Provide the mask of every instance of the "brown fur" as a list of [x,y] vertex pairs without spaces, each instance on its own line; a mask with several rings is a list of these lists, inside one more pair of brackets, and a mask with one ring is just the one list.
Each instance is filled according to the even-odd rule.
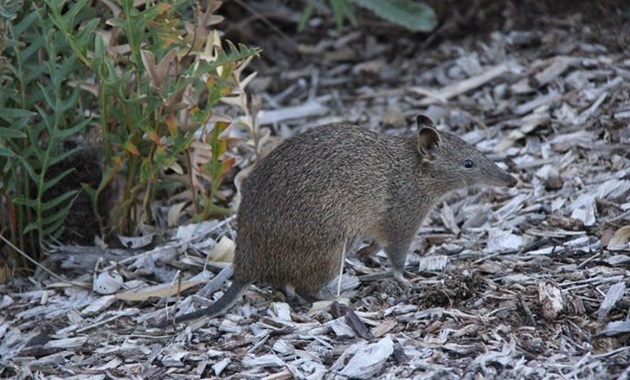
[[[254,282],[279,287],[293,286],[298,293],[308,298],[316,298],[320,289],[336,277],[342,264],[344,249],[348,250],[359,240],[371,240],[386,251],[391,261],[395,278],[401,279],[409,246],[430,209],[448,192],[476,184],[515,186],[517,180],[498,167],[473,147],[454,135],[435,130],[430,119],[422,114],[418,117],[419,131],[416,136],[396,137],[374,132],[355,125],[335,124],[316,128],[287,140],[261,161],[243,182],[242,199],[237,218],[238,228],[234,266],[236,282],[240,288]],[[226,310],[216,310],[211,307],[199,313],[219,314]],[[474,160],[475,168],[467,169],[463,164],[466,159]]]

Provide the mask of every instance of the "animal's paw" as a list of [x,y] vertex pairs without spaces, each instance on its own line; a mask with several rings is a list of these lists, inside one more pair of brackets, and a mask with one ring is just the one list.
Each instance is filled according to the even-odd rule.
[[377,280],[389,279],[393,278],[396,281],[403,287],[408,288],[413,286],[411,282],[404,277],[404,272],[392,271],[386,271],[388,272],[377,273],[361,276],[359,278],[362,282],[379,281]]
[[359,276],[359,278],[361,282],[365,282],[380,281],[380,280],[392,278],[392,273],[393,272],[389,271],[387,272],[383,272],[370,274]]
[[413,286],[413,285],[410,281],[405,278],[404,277],[404,273],[402,272],[394,271],[393,274],[393,278],[403,287],[409,288]]

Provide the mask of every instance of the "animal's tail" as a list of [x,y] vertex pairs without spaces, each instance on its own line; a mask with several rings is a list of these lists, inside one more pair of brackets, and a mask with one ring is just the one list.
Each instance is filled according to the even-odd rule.
[[234,280],[223,296],[216,302],[207,308],[201,309],[191,313],[176,317],[174,321],[167,320],[158,325],[159,328],[165,328],[174,323],[178,323],[203,317],[213,317],[224,314],[229,309],[237,302],[238,302],[249,285],[249,283],[245,283],[235,280]]

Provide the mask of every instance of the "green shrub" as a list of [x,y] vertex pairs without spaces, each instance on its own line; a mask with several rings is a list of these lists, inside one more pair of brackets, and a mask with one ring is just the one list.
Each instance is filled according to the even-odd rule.
[[[433,30],[437,24],[437,19],[434,11],[431,7],[424,3],[411,0],[328,0],[338,29],[342,27],[345,20],[348,20],[352,25],[356,26],[357,22],[351,2],[364,8],[368,9],[380,17],[415,32],[429,32]],[[304,29],[314,10],[317,5],[318,1],[314,0],[309,0],[305,9],[298,28],[300,31]]]
[[[196,211],[204,217],[230,212],[213,203],[216,198],[216,191],[230,163],[217,148],[225,137],[205,127],[215,112],[215,106],[226,97],[239,90],[237,77],[248,59],[258,54],[259,50],[240,45],[227,44],[228,49],[224,51],[218,31],[208,28],[222,19],[212,14],[221,3],[209,1],[206,9],[195,6],[189,21],[182,18],[190,8],[190,1],[176,1],[172,3],[159,3],[147,2],[142,9],[134,7],[134,0],[122,0],[122,8],[105,21],[112,29],[96,29],[99,19],[80,19],[76,17],[86,9],[87,0],[65,5],[55,0],[45,0],[57,28],[63,32],[77,56],[97,76],[97,84],[90,89],[97,94],[99,115],[106,170],[100,187],[91,190],[95,206],[101,193],[120,175],[125,175],[118,217],[117,233],[133,234],[138,224],[154,224],[155,220],[151,206],[157,196],[165,191],[183,191],[182,186],[191,192]],[[201,139],[215,148],[206,164],[196,168],[190,166],[190,148],[196,133],[201,128]],[[204,171],[203,166],[210,166],[210,189],[195,187],[196,170]],[[178,172],[181,176],[163,176],[166,171]]]
[[0,221],[3,235],[7,236],[20,247],[36,254],[46,238],[58,237],[63,230],[63,224],[76,191],[62,194],[52,198],[48,196],[53,188],[67,176],[71,174],[71,169],[50,177],[49,169],[74,153],[73,149],[68,150],[63,147],[63,141],[70,136],[81,132],[86,128],[88,121],[83,114],[79,94],[80,90],[66,85],[68,78],[85,73],[64,38],[56,31],[44,8],[36,6],[37,2],[26,1],[21,2],[6,2],[0,12],[2,33],[0,69],[2,84],[0,88],[0,165],[1,171],[0,190],[3,212]]
[[[134,234],[139,224],[156,224],[154,201],[178,194],[187,194],[188,213],[198,219],[231,212],[217,201],[222,180],[235,162],[228,154],[227,130],[233,125],[232,119],[219,112],[218,104],[227,102],[242,109],[248,107],[242,90],[249,79],[240,78],[244,67],[261,50],[241,45],[237,46],[221,40],[219,32],[212,27],[223,19],[213,13],[222,3],[208,0],[205,9],[197,2],[183,1],[135,3],[131,0],[104,2],[44,0],[7,3],[0,10],[0,27],[3,31],[1,70],[3,85],[0,89],[0,194],[4,212],[0,212],[0,228],[20,247],[25,247],[24,233],[31,234],[36,244],[29,248],[35,250],[60,234],[77,191],[85,191],[90,195],[103,234],[108,227],[97,206],[103,196],[113,197],[115,233]],[[98,186],[83,186],[50,199],[45,196],[71,173],[71,168],[51,177],[50,168],[76,153],[76,149],[65,149],[63,143],[68,139],[87,134],[89,129],[102,152],[103,176]],[[200,144],[207,152],[198,154]]]

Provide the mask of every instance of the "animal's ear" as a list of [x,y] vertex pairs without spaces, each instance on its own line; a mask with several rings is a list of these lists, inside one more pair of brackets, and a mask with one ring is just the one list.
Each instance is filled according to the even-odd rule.
[[421,114],[419,114],[416,118],[416,122],[418,130],[420,130],[424,127],[429,127],[434,128],[434,124],[432,120],[432,119],[425,115]]
[[434,127],[419,127],[418,136],[418,151],[423,159],[430,161],[434,160],[435,152],[436,148],[439,147],[442,142],[441,138],[438,131]]

